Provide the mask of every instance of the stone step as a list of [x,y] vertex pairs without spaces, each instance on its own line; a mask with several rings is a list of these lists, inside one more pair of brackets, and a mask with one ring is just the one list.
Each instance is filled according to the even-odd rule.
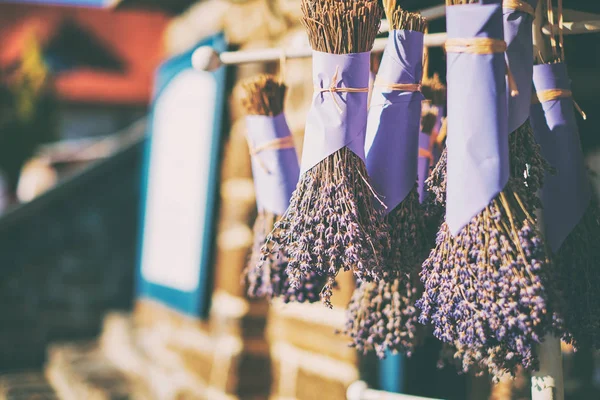
[[119,370],[103,355],[97,342],[89,342],[87,343],[77,343],[55,344],[50,346],[48,352],[48,362],[46,368],[46,375],[58,394],[61,400],[143,400],[150,399],[137,384],[133,382]]
[[58,396],[41,371],[30,371],[18,373],[0,375],[0,400],[59,400]]

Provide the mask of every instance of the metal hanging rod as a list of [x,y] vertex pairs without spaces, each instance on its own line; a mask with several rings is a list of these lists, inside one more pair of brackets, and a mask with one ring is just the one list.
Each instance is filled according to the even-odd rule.
[[[563,35],[581,34],[594,33],[600,32],[600,20],[590,20],[588,21],[564,22],[563,27]],[[542,30],[545,35],[550,35],[550,26],[545,26]]]
[[[218,53],[210,47],[204,46],[195,50],[192,56],[192,63],[195,70],[210,71],[224,65],[234,65],[250,63],[273,62],[283,58],[288,59],[308,58],[312,56],[312,51],[308,46],[300,48],[268,48],[257,50],[247,50]],[[596,18],[596,14],[583,13],[565,9],[566,14],[571,13],[577,21],[564,23],[564,35],[600,32],[600,20],[579,21],[581,17]],[[446,5],[441,5],[419,11],[422,15],[430,21],[444,17],[446,13]],[[442,47],[446,39],[446,33],[425,34],[424,43],[426,47]],[[372,51],[377,53],[383,51],[387,42],[387,38],[377,38]],[[389,29],[388,20],[382,20],[380,32],[385,34]],[[550,35],[550,30],[548,25],[541,30],[546,35]]]

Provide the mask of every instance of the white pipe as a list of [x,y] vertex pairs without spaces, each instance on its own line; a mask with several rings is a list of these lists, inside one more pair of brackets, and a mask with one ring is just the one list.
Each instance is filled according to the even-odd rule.
[[[197,48],[192,57],[192,63],[195,69],[200,70],[213,70],[222,65],[232,65],[261,62],[271,62],[279,60],[283,57],[287,59],[308,58],[312,56],[312,51],[309,47],[285,49],[281,48],[269,48],[257,50],[226,52],[218,54],[211,48],[207,46]],[[600,32],[600,20],[593,21],[564,22],[564,35],[591,33]],[[424,46],[429,47],[442,47],[446,39],[446,33],[425,34]],[[373,52],[383,52],[388,38],[377,38],[374,43]],[[540,30],[547,36],[550,32],[548,26]],[[390,28],[387,24],[381,24],[384,29]],[[441,9],[443,6],[435,7]]]
[[[563,34],[566,35],[578,34],[595,33],[600,32],[600,20],[591,20],[589,21],[567,22],[563,22]],[[550,30],[548,25],[541,29],[545,35],[550,35]]]
[[434,399],[402,394],[386,392],[372,389],[369,389],[367,385],[364,381],[356,381],[348,387],[346,397],[347,400],[441,400],[439,399]]
[[537,348],[540,364],[539,371],[533,372],[531,380],[531,388],[532,400],[564,400],[564,389],[561,344],[560,339],[549,335],[544,340]]
[[[572,35],[582,33],[600,32],[600,21],[594,18],[598,18],[598,14],[587,13],[575,10],[565,9],[563,11],[563,15],[573,22],[565,22],[564,25],[565,28],[564,35]],[[421,15],[431,21],[446,17],[446,6],[442,4],[438,6],[427,8],[420,11]],[[383,19],[378,32],[383,33],[390,31],[390,26],[387,19]],[[548,26],[545,26],[543,30],[545,35],[549,35],[550,33]]]
[[[192,63],[195,69],[200,70],[213,70],[222,65],[234,65],[259,62],[272,62],[277,61],[283,58],[287,59],[308,58],[312,56],[312,49],[309,47],[283,49],[285,48],[270,48],[255,50],[240,51],[217,53],[209,46],[202,46],[195,50],[192,56]],[[446,37],[446,33],[425,34],[424,43],[425,47],[440,47],[444,44]],[[388,39],[386,38],[379,38],[374,41],[373,52],[383,52]]]
[[446,14],[446,6],[444,5],[441,5],[437,6],[422,10],[420,12],[423,17],[430,21],[444,17]]
[[[560,339],[547,334],[542,343],[536,346],[536,350],[539,358],[539,370],[533,373],[531,379],[531,390],[532,400],[564,400],[564,389],[562,363],[562,356],[560,343]],[[539,2],[536,9],[536,13],[533,25],[533,35],[534,45],[536,49],[544,59],[550,59],[550,48],[546,39],[542,33],[543,29],[541,25],[547,22],[543,17],[542,2]],[[539,209],[536,214],[538,218],[537,225],[542,236],[544,232],[544,217],[543,210]]]

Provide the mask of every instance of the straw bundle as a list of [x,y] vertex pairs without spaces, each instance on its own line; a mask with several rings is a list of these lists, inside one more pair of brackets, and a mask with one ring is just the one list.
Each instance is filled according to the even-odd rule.
[[[344,124],[347,120],[364,113],[366,123],[366,91],[362,88],[350,89],[345,79],[357,79],[354,73],[336,69],[336,73],[326,77],[319,71],[314,71],[313,76],[317,88],[308,118],[303,155],[303,171],[297,187],[292,196],[289,208],[275,226],[262,250],[261,261],[271,257],[272,252],[285,251],[289,258],[287,270],[292,287],[299,288],[309,286],[316,289],[321,288],[321,296],[325,304],[329,305],[336,276],[341,270],[352,271],[360,279],[373,280],[381,276],[383,253],[389,245],[389,234],[383,219],[383,212],[374,206],[378,200],[369,182],[364,160],[346,145],[337,149],[314,164],[305,167],[304,159],[324,150],[306,145],[316,133],[309,131],[309,122],[319,136],[342,135],[357,127],[353,124]],[[302,21],[307,31],[311,46],[315,52],[313,67],[318,56],[325,62],[342,63],[343,55],[370,52],[380,24],[381,12],[376,0],[345,0],[332,2],[325,0],[303,0],[301,4],[303,15]],[[307,274],[328,278],[325,285],[307,280]],[[326,116],[326,106],[333,103],[335,113]],[[357,77],[368,86],[368,57],[366,75]],[[331,79],[330,89],[322,89],[326,79]],[[360,141],[364,141],[364,131],[356,138],[357,148]],[[328,125],[337,120],[343,121],[335,126]],[[325,132],[319,131],[322,127],[333,129]],[[351,107],[357,103],[362,107],[355,109]]]
[[[379,191],[386,195],[395,195],[394,189],[377,185],[404,185],[407,178],[413,181],[407,188],[408,194],[385,216],[390,227],[391,249],[386,256],[387,270],[379,282],[359,282],[348,307],[347,320],[344,333],[352,339],[352,345],[364,353],[373,349],[380,358],[385,357],[387,351],[410,353],[416,344],[418,328],[418,313],[414,305],[419,296],[417,271],[428,250],[425,238],[425,217],[419,201],[419,195],[415,181],[416,175],[418,140],[422,95],[418,92],[404,94],[398,85],[398,103],[393,102],[391,95],[384,95],[384,91],[394,90],[394,85],[419,83],[422,73],[422,55],[420,51],[410,52],[407,48],[421,39],[427,24],[425,19],[418,14],[406,12],[394,1],[385,1],[384,6],[391,30],[389,40],[376,81],[376,90],[373,95],[368,126],[368,135],[374,135],[367,157],[367,167]],[[400,174],[395,182],[389,181],[387,175],[402,167],[391,160],[381,160],[391,155],[383,152],[395,147],[386,139],[401,143],[399,151],[409,154],[393,154],[394,158],[410,159],[415,174],[409,177]],[[377,82],[399,75],[412,76],[412,79],[390,82],[385,89],[379,89]],[[390,113],[400,117],[406,114],[402,122],[390,117]],[[394,62],[399,52],[404,65]],[[379,165],[382,161],[386,164],[384,169]],[[381,103],[387,96],[389,103]],[[394,131],[392,135],[384,130]],[[413,37],[414,32],[422,33]]]

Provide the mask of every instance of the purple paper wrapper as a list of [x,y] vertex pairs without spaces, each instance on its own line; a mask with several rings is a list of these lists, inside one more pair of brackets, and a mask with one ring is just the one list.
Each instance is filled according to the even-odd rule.
[[[431,161],[429,157],[419,155],[418,160],[418,187],[419,199],[422,204],[426,198],[428,193],[425,186],[425,181],[429,175],[431,165]],[[425,133],[419,132],[418,147],[429,152],[430,148],[431,136]]]
[[[288,207],[292,193],[296,187],[299,176],[299,163],[295,147],[283,149],[265,149],[252,157],[252,168],[258,209],[268,211],[281,216]],[[291,134],[283,113],[273,117],[257,115],[246,115],[247,134],[251,147],[256,148],[275,139],[287,137]]]
[[[417,177],[417,163],[418,141],[423,95],[419,92],[410,92],[374,86],[368,117],[365,146],[367,169],[373,185],[387,207],[386,212],[390,212],[403,201],[415,184]],[[394,30],[390,32],[376,80],[377,84],[412,84],[419,83],[422,75],[423,42],[424,36],[422,32],[399,30]]]
[[315,88],[312,105],[307,115],[301,167],[302,174],[309,170],[330,155],[346,146],[365,161],[364,143],[367,118],[367,112],[368,92],[321,92],[320,89],[326,89],[330,87],[337,70],[337,79],[334,83],[336,87],[363,89],[369,87],[370,59],[370,52],[347,54],[342,55],[313,51],[313,81]]
[[[560,247],[565,239],[582,218],[591,200],[591,191],[589,179],[584,162],[574,110],[572,98],[561,98],[542,103],[531,105],[531,121],[536,139],[541,146],[542,154],[546,159],[556,170],[556,174],[546,174],[542,194],[542,201],[544,212],[545,237],[552,251],[556,252]],[[561,89],[570,90],[570,82],[565,63],[554,63],[534,66],[533,75],[534,88],[536,92],[552,89]]]
[[[448,52],[447,57],[448,106],[448,136],[447,199],[446,218],[451,234],[455,235],[503,189],[508,180],[509,170],[506,84],[505,79],[505,62],[503,53],[484,54],[454,53]],[[484,38],[503,39],[502,9],[499,4],[470,4],[447,7],[447,26],[448,38]]]
[[[533,50],[532,27],[533,16],[524,12],[506,8],[503,9],[504,31],[504,38],[507,44],[506,58],[519,92],[517,96],[508,96],[508,132],[513,132],[523,124],[529,116],[530,100],[530,94],[532,90],[533,56]],[[535,9],[538,0],[521,0],[530,5]]]

